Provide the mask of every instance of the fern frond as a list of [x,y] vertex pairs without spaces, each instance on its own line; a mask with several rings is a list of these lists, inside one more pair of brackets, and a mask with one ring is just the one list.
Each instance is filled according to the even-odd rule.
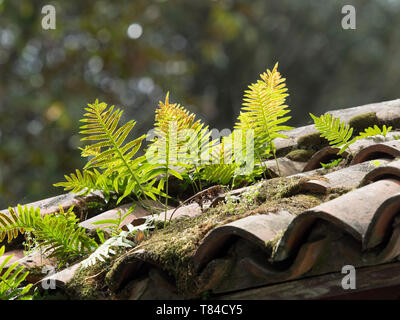
[[89,141],[93,142],[82,150],[84,156],[93,156],[83,169],[97,168],[104,170],[102,174],[108,177],[116,173],[118,174],[112,178],[116,193],[122,191],[117,188],[124,181],[125,188],[122,193],[117,202],[118,203],[129,194],[134,193],[139,197],[144,196],[148,196],[155,200],[155,194],[159,191],[151,185],[154,181],[146,179],[143,175],[146,170],[147,164],[143,162],[144,158],[140,157],[134,158],[141,145],[145,135],[131,141],[125,142],[127,137],[134,127],[136,122],[132,120],[119,127],[119,121],[122,115],[123,111],[119,109],[114,109],[114,106],[107,108],[107,104],[96,101],[94,104],[89,104],[84,115],[87,118],[80,120],[85,123],[80,128],[80,133],[87,135],[81,141]]
[[3,241],[6,235],[8,236],[8,242],[17,237],[19,233],[23,233],[28,230],[33,233],[39,244],[39,246],[44,248],[44,252],[48,252],[50,257],[55,257],[62,261],[66,261],[73,258],[86,255],[94,250],[97,246],[96,242],[85,234],[85,230],[77,224],[79,221],[73,213],[71,209],[65,213],[62,207],[60,207],[60,212],[43,216],[40,215],[40,209],[36,208],[17,205],[17,212],[11,207],[9,208],[10,216],[0,212],[0,241]]
[[321,136],[325,138],[329,141],[329,144],[335,148],[341,148],[338,154],[342,153],[347,149],[349,145],[356,140],[350,140],[353,133],[353,129],[343,121],[338,118],[333,117],[332,115],[328,113],[319,117],[317,117],[310,113],[310,115],[313,119],[315,124],[316,129],[320,132]]
[[[29,284],[23,287],[20,286],[25,279],[29,273],[28,271],[22,273],[24,266],[19,266],[18,262],[16,262],[10,266],[4,271],[3,270],[13,256],[12,254],[4,259],[0,265],[0,300],[28,299],[32,297],[26,296],[33,284]],[[2,257],[5,251],[5,247],[3,245],[0,249],[0,258]]]
[[294,129],[293,128],[283,124],[292,117],[286,116],[290,111],[284,103],[288,95],[285,80],[278,71],[278,64],[277,62],[271,72],[268,68],[267,72],[260,75],[261,80],[259,80],[255,83],[250,85],[246,91],[243,99],[244,103],[238,118],[239,122],[235,125],[235,129],[247,130],[250,129],[254,130],[254,152],[258,159],[258,163],[262,162],[263,158],[269,158],[271,151],[276,162],[279,175],[281,175],[278,161],[276,155],[276,148],[274,142],[275,138],[282,138],[287,139],[288,137],[282,133],[282,131]]
[[[129,172],[131,169],[128,164],[130,159],[134,156],[140,147],[141,143],[145,136],[144,135],[130,142],[123,146],[126,138],[137,123],[133,120],[129,121],[117,129],[123,111],[119,109],[114,110],[114,105],[107,109],[107,104],[96,101],[94,104],[89,104],[85,110],[89,112],[84,115],[88,118],[79,120],[88,124],[80,126],[80,133],[88,135],[80,140],[85,141],[98,141],[86,147],[85,150],[86,154],[91,150],[96,150],[95,155],[86,165],[85,168],[91,168],[98,167],[103,168],[111,167],[115,165],[120,166],[124,166]],[[99,152],[99,148],[107,148],[104,150]]]
[[357,138],[359,139],[364,138],[366,138],[379,135],[386,137],[387,133],[388,133],[391,131],[392,127],[387,127],[384,124],[381,130],[377,125],[374,125],[374,127],[369,127],[364,130],[364,132],[360,132]]
[[233,179],[235,172],[236,168],[235,164],[230,163],[232,164],[212,164],[204,167],[204,171],[203,169],[202,174],[203,179],[209,182],[223,185],[227,185]]
[[136,246],[136,243],[127,238],[134,236],[138,231],[143,232],[147,232],[153,226],[150,226],[150,220],[148,220],[143,224],[135,227],[129,224],[127,226],[129,231],[122,231],[117,235],[108,239],[101,245],[87,258],[82,262],[82,267],[85,268],[95,265],[99,261],[104,261],[112,255],[116,255],[116,251],[114,249],[123,247],[127,247],[127,248]]
[[158,163],[166,165],[185,166],[189,167],[194,163],[199,161],[201,157],[200,152],[204,146],[208,146],[210,134],[208,127],[203,125],[199,120],[195,121],[195,115],[187,110],[179,104],[169,102],[169,93],[166,94],[165,102],[160,101],[155,117],[154,131],[156,136],[149,147],[147,154],[147,159],[152,163]]
[[285,80],[277,70],[278,64],[276,64],[272,71],[268,70],[260,76],[262,80],[258,80],[255,84],[251,84],[248,90],[245,91],[243,107],[238,118],[239,122],[236,124],[235,129],[254,129],[256,140],[255,150],[262,155],[266,155],[265,150],[265,146],[272,146],[271,150],[274,150],[273,140],[277,138],[289,138],[280,132],[281,131],[294,129],[283,124],[292,117],[285,115],[291,111],[284,104],[288,95]]
[[[170,174],[179,179],[183,179],[181,172],[194,172],[193,178],[191,182],[194,186],[197,179],[202,187],[198,172],[203,158],[208,156],[214,142],[209,140],[211,133],[208,129],[208,126],[204,126],[201,121],[195,119],[195,115],[187,110],[179,104],[175,103],[170,103],[168,92],[163,103],[161,100],[156,111],[154,129],[155,137],[146,151],[146,157],[149,163],[154,164],[154,172],[161,173],[163,178],[159,179],[158,189],[165,190],[166,196],[168,193],[168,181]],[[167,208],[168,197],[165,197],[165,207]]]
[[223,137],[222,141],[218,144],[213,146],[211,150],[211,163],[203,166],[201,173],[201,177],[208,182],[215,183],[223,185],[227,185],[233,179],[237,165],[233,160],[233,145],[232,134],[226,137]]
[[86,259],[82,263],[82,267],[85,268],[95,265],[98,260],[103,262],[112,255],[114,255],[117,253],[112,248],[121,247],[134,247],[135,243],[125,238],[123,233],[119,235],[108,239],[102,244]]
[[0,212],[0,243],[5,239],[6,235],[9,244],[13,239],[17,237],[19,233],[23,233],[26,231],[33,231],[34,229],[39,227],[38,222],[40,219],[40,209],[38,208],[34,209],[34,207],[27,208],[26,205],[23,209],[19,204],[17,208],[18,215],[14,209],[10,207],[8,215],[4,213]]
[[64,190],[83,195],[90,193],[92,191],[97,189],[97,183],[101,180],[101,176],[100,172],[95,169],[92,171],[84,169],[82,173],[76,168],[76,174],[71,172],[70,176],[66,175],[64,176],[67,181],[54,184],[54,186],[64,187]]

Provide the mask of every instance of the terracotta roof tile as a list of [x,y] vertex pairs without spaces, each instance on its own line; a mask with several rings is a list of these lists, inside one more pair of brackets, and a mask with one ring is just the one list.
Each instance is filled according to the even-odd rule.
[[233,238],[240,237],[252,242],[263,250],[267,250],[266,244],[276,238],[285,229],[294,218],[296,216],[286,211],[281,211],[275,214],[250,216],[214,229],[205,237],[194,255],[194,262],[198,269],[199,269],[214,258],[219,256],[221,251]]

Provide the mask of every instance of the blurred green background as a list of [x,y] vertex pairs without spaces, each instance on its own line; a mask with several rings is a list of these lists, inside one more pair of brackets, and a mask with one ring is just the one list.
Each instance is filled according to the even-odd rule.
[[[339,1],[290,0],[152,1],[100,1],[72,0],[64,1],[0,0],[0,208],[36,200],[62,193],[62,189],[53,187],[52,184],[63,180],[63,175],[83,166],[83,161],[80,157],[78,127],[84,106],[97,98],[125,109],[125,119],[137,119],[136,133],[144,133],[151,128],[157,103],[170,90],[172,102],[178,101],[205,121],[214,129],[232,128],[240,108],[244,88],[279,60],[280,70],[287,79],[290,95],[289,102],[293,118],[290,124],[297,126],[310,123],[308,112],[319,114],[329,109],[341,108],[398,98],[400,70],[400,0]],[[346,4],[355,5],[357,12],[357,30],[343,30],[341,7]],[[57,10],[56,30],[43,30],[41,8],[47,4],[53,4]]]

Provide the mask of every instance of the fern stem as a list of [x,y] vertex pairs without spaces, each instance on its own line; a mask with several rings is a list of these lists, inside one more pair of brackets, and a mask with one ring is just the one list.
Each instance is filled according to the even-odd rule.
[[272,176],[269,171],[268,167],[264,164],[258,151],[259,150],[255,150],[256,154],[257,157],[259,161],[261,166],[265,168],[263,171],[264,180],[265,179],[267,179],[266,175],[265,171],[266,172],[267,170],[270,175],[272,178]]
[[167,219],[168,198],[169,186],[168,171],[169,167],[170,153],[170,126],[168,129],[168,137],[166,140],[166,187],[165,192],[166,190],[165,204],[164,223],[164,228],[166,227]]
[[166,190],[165,205],[164,222],[164,228],[166,227],[167,217],[168,200],[168,187],[169,189],[168,182],[168,168],[167,166],[166,181]]
[[199,173],[198,168],[195,163],[194,167],[195,165],[195,172],[198,178],[199,182],[199,190],[197,191],[201,191],[203,189],[202,187],[201,178]]
[[274,147],[272,141],[271,144],[273,148],[273,154],[276,164],[278,171],[279,176],[282,177],[282,176],[278,162],[276,155],[275,146]]
[[268,127],[267,123],[268,123],[265,113],[265,112],[264,108],[261,108],[261,110],[264,122],[264,128],[267,133],[268,138],[269,142],[268,142],[273,152],[273,156],[274,156],[278,171],[280,177],[281,177],[281,173],[280,169],[276,156],[275,147],[271,138],[271,136]]

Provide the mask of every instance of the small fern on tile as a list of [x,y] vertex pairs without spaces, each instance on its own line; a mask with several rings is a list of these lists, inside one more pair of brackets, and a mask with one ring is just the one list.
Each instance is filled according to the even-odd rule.
[[66,213],[60,205],[60,211],[47,215],[41,216],[39,208],[36,208],[18,205],[16,211],[10,207],[9,210],[10,215],[0,212],[0,243],[7,237],[8,242],[17,237],[19,233],[31,232],[34,236],[39,246],[44,249],[42,253],[46,254],[50,257],[55,257],[62,264],[72,259],[84,256],[90,253],[98,247],[97,243],[90,237],[86,233],[85,229],[78,225],[79,221],[73,212],[71,207]]
[[349,150],[352,155],[352,151],[348,147],[359,139],[366,138],[375,137],[379,135],[386,137],[387,133],[391,131],[392,127],[387,127],[384,124],[381,130],[376,124],[374,127],[370,127],[366,128],[363,132],[360,132],[358,136],[354,137],[353,136],[354,129],[339,118],[335,118],[335,117],[328,113],[319,117],[317,117],[310,113],[310,115],[314,121],[315,126],[318,131],[320,135],[328,140],[330,145],[335,148],[340,148],[338,154],[341,154],[347,150]]
[[[23,272],[24,267],[19,265],[17,261],[6,268],[6,266],[10,261],[14,255],[10,255],[5,257],[0,264],[0,300],[29,300],[32,298],[29,294],[29,291],[34,284],[29,284],[25,286],[22,286],[23,281],[25,280],[29,273],[29,271]],[[0,248],[0,260],[5,252],[5,245]]]
[[392,128],[391,126],[387,127],[385,126],[387,125],[383,125],[382,129],[380,128],[376,125],[373,126],[375,127],[369,127],[364,130],[364,131],[359,133],[358,139],[365,138],[367,138],[381,135],[384,137],[386,137],[388,132],[390,132]]
[[320,135],[328,140],[330,145],[335,148],[340,148],[338,154],[340,154],[347,150],[348,146],[357,140],[351,138],[353,134],[353,129],[347,124],[339,119],[334,117],[330,114],[321,115],[319,118],[310,113],[310,115],[314,121],[316,129],[320,132]]

